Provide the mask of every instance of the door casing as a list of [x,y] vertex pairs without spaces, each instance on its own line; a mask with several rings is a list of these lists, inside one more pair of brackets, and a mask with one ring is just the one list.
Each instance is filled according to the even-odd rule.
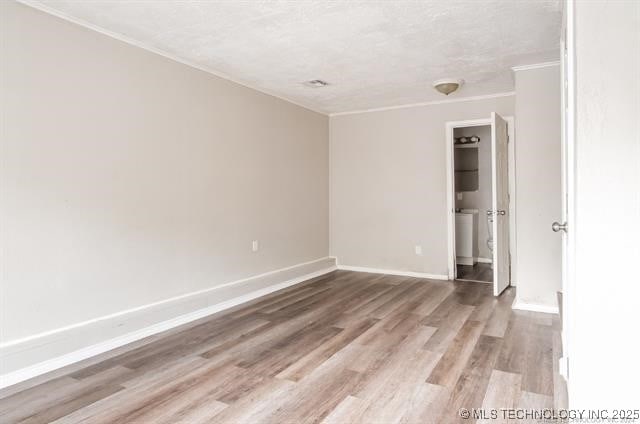
[[[456,277],[455,230],[455,198],[454,175],[454,129],[460,128],[491,125],[491,117],[480,119],[456,121],[449,121],[445,123],[446,160],[447,180],[447,229],[448,251],[448,279],[453,281]],[[517,251],[516,222],[517,224],[516,209],[516,166],[515,157],[516,141],[515,120],[514,116],[503,116],[508,124],[509,146],[508,150],[509,170],[509,188],[510,202],[509,207],[510,249],[511,285],[515,287],[517,279],[517,269],[516,265]]]

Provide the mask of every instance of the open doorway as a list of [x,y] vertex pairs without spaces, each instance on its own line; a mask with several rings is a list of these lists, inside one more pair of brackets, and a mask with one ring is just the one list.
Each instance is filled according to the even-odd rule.
[[493,219],[491,206],[492,200],[491,155],[491,125],[486,125],[454,128],[454,153],[453,157],[455,201],[455,234],[456,278],[460,280],[465,280],[492,283],[493,279],[492,259],[493,255],[492,225]]
[[491,118],[466,121],[448,122],[446,126],[447,136],[447,170],[449,257],[449,279],[494,283],[494,295],[499,294],[514,281],[515,273],[515,252],[516,248],[515,225],[515,152],[514,121],[512,117],[502,118],[493,112]]

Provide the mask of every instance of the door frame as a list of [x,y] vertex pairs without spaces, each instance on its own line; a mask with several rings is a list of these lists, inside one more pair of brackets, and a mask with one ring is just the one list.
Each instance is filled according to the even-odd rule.
[[[445,123],[446,160],[447,212],[448,279],[453,280],[457,277],[455,246],[455,202],[454,171],[454,129],[478,126],[491,126],[491,117],[487,118],[458,121],[449,121]],[[515,118],[511,116],[504,117],[508,124],[508,133],[509,137],[508,152],[509,193],[510,199],[509,207],[510,247],[510,254],[511,258],[510,265],[511,285],[516,286],[515,281],[517,277],[516,268],[517,249],[516,236],[516,173],[515,150],[516,144]]]
[[559,373],[568,384],[569,380],[569,356],[572,351],[571,336],[574,323],[571,319],[574,299],[572,295],[575,291],[575,251],[576,241],[574,227],[576,220],[575,208],[576,200],[576,173],[575,169],[576,155],[575,146],[576,116],[576,80],[575,1],[569,0],[564,3],[563,14],[563,25],[561,39],[561,154],[562,170],[561,174],[562,194],[562,221],[568,224],[568,230],[562,234],[563,249],[562,254],[562,302],[561,317],[562,321],[561,338],[563,355],[558,363]]

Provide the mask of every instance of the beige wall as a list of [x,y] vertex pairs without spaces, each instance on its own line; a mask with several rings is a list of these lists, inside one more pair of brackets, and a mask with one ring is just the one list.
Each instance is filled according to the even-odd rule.
[[[1,103],[2,129],[0,189],[2,193],[2,275],[0,309],[2,341],[9,341],[281,268],[328,256],[328,121],[326,117],[96,33],[12,2],[1,2]],[[251,253],[251,240],[260,240],[260,252]]]
[[[423,106],[366,113],[332,116],[330,122],[330,166],[331,186],[330,190],[331,252],[342,265],[427,273],[447,276],[447,219],[445,122],[488,118],[493,110],[506,117],[514,114],[514,98],[510,96],[483,100]],[[414,245],[422,245],[423,256],[415,255]]]
[[[487,118],[493,110],[504,116],[515,115],[516,205],[517,273],[518,301],[529,305],[555,308],[557,292],[561,289],[561,237],[550,230],[551,222],[561,218],[560,171],[560,79],[558,66],[516,72],[516,96],[457,103],[442,104],[332,117],[330,122],[331,226],[331,252],[343,265],[416,272],[443,276],[447,274],[447,235],[445,122]],[[422,245],[423,256],[414,253],[414,245]],[[479,232],[480,243],[487,238]]]
[[562,264],[561,235],[552,232],[550,227],[552,222],[561,220],[561,90],[559,65],[515,72],[516,97],[515,102],[517,144],[516,151],[517,236],[518,302],[551,307],[557,306],[557,292],[561,290],[561,268]]

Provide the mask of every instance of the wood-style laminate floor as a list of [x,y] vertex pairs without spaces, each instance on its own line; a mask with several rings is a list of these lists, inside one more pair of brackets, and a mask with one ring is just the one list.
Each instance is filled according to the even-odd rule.
[[489,282],[493,282],[493,270],[491,264],[483,263],[477,263],[473,266],[467,265],[457,265],[457,278],[460,280],[472,281]]
[[509,289],[499,298],[493,298],[489,284],[433,281],[423,279],[338,271],[152,338],[150,342],[91,360],[93,365],[72,367],[53,379],[0,399],[0,422],[117,423],[423,423],[474,422],[458,418],[459,408],[501,407],[550,408],[562,389],[554,370],[559,351],[558,316],[512,311],[513,289]]

